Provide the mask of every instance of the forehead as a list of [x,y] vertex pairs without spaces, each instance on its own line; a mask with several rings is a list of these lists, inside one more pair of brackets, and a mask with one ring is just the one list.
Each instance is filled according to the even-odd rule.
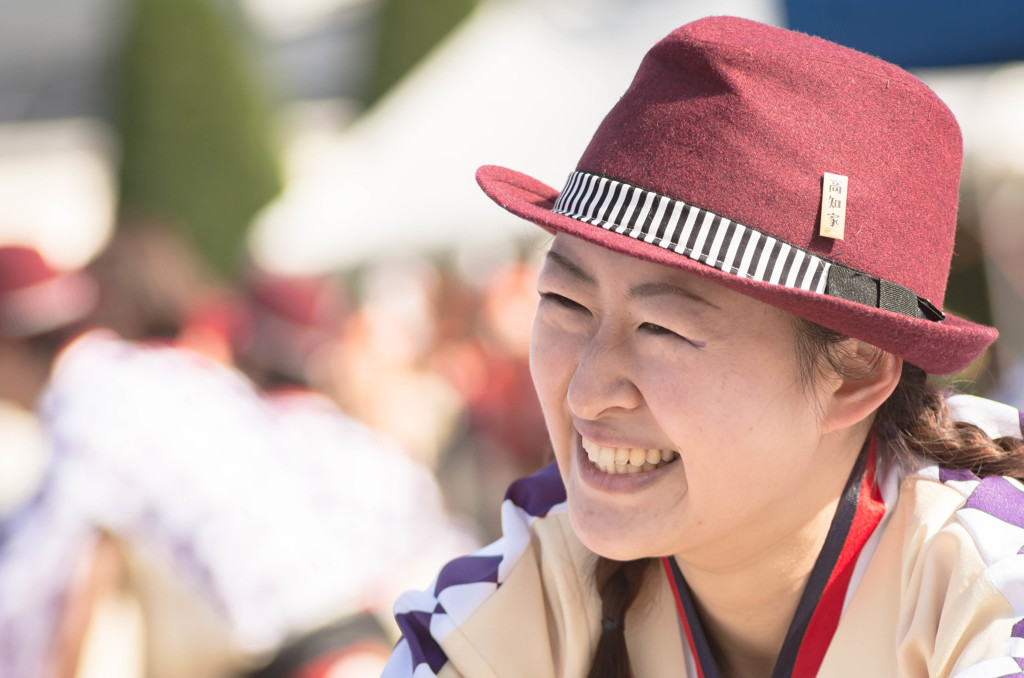
[[617,286],[631,287],[641,284],[666,284],[691,292],[715,306],[719,305],[717,299],[727,304],[729,299],[734,299],[733,303],[765,305],[757,301],[715,283],[675,268],[648,261],[614,251],[559,232],[555,237],[545,261],[544,273],[559,275],[577,280],[583,284],[605,287]]

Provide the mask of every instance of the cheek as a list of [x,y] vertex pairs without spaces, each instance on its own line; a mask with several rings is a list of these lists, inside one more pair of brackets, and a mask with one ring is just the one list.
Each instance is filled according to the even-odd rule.
[[802,436],[813,426],[808,405],[797,388],[789,385],[782,371],[769,369],[769,365],[745,361],[704,358],[703,362],[685,361],[652,361],[642,376],[645,400],[655,420],[678,447],[705,450],[715,447],[715,455],[749,454],[759,449],[773,449],[789,435]]
[[570,334],[553,327],[538,317],[534,323],[531,339],[529,364],[533,381],[546,417],[549,417],[549,409],[561,409],[573,374],[575,363],[575,344]]
[[574,352],[569,342],[562,340],[564,334],[545,326],[539,320],[534,323],[531,339],[529,363],[531,374],[557,464],[564,483],[568,483],[568,475],[572,462],[572,448],[571,441],[575,440],[574,430],[570,435],[571,423],[567,403],[568,386],[572,378],[575,362]]

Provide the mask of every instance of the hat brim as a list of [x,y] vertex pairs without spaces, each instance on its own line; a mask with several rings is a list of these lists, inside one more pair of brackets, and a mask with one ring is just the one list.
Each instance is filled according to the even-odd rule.
[[715,282],[820,325],[879,347],[930,373],[949,374],[962,370],[980,355],[999,336],[996,329],[968,321],[951,314],[941,321],[920,319],[809,291],[742,278],[696,261],[655,244],[645,242],[551,211],[560,192],[533,178],[513,170],[496,166],[483,166],[477,171],[476,179],[483,191],[502,208],[553,233],[561,232],[627,255],[678,269]]
[[0,306],[0,337],[23,338],[41,335],[68,327],[85,320],[98,304],[99,294],[97,285],[92,277],[81,272],[70,272],[57,275],[41,282],[8,293]]

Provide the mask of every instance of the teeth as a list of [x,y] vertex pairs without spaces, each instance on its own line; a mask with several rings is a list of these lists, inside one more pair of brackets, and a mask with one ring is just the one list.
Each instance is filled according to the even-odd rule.
[[611,474],[619,474],[636,473],[653,470],[660,467],[673,460],[678,455],[672,450],[664,450],[640,448],[614,448],[600,446],[585,438],[581,441],[589,459],[600,471]]

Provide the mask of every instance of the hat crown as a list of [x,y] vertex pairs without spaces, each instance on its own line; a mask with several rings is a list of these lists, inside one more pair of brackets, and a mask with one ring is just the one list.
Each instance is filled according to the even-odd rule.
[[[714,17],[691,23],[673,32],[648,52],[628,90],[602,122],[577,167],[626,182],[708,210],[855,269],[900,284],[939,306],[942,302],[953,248],[962,150],[959,127],[949,109],[923,83],[901,69],[865,54],[810,36],[731,17]],[[823,175],[827,173],[849,176],[845,240],[834,240],[818,236]]]

